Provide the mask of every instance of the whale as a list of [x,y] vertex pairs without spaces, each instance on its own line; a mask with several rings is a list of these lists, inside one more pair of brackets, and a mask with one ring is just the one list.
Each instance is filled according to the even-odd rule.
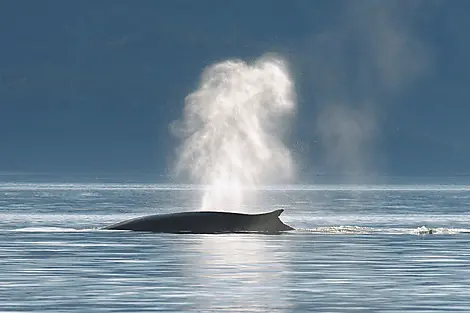
[[204,234],[233,233],[244,233],[249,232],[273,234],[294,230],[295,229],[283,223],[279,218],[284,210],[279,209],[271,212],[256,214],[249,214],[230,212],[206,211],[193,211],[152,215],[135,218],[127,220],[101,228],[104,230],[122,230],[142,232],[163,233],[172,233],[176,234],[181,233]]

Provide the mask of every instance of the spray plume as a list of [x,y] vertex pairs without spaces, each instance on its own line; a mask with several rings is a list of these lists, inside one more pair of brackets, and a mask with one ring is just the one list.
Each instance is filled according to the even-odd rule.
[[206,186],[201,209],[206,210],[214,209],[225,210],[232,208],[241,209],[249,197],[249,190],[253,191],[259,185],[275,183],[291,179],[294,174],[293,163],[289,149],[282,142],[287,124],[295,109],[295,97],[293,84],[283,59],[271,56],[261,58],[249,64],[239,60],[229,60],[214,64],[206,68],[202,74],[199,88],[186,97],[183,119],[173,126],[183,141],[177,151],[176,173],[187,175],[191,181]]
[[[365,174],[373,177],[383,157],[378,144],[388,109],[404,91],[425,74],[432,65],[432,56],[426,43],[419,35],[424,13],[430,10],[434,5],[425,1],[357,0],[359,1],[338,1],[342,4],[335,6],[333,17],[322,25],[322,30],[311,34],[306,39],[304,49],[298,49],[305,55],[302,67],[309,89],[312,93],[318,109],[314,126],[320,145],[316,150],[325,152],[325,168],[335,173],[351,175],[354,182],[358,182],[359,177]],[[317,6],[305,1],[305,12],[317,10]]]

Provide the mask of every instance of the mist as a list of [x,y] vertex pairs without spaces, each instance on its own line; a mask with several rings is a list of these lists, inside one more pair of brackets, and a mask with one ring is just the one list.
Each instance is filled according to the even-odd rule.
[[382,121],[386,120],[387,108],[391,106],[398,96],[428,72],[432,65],[432,54],[424,41],[419,38],[419,27],[425,15],[424,3],[420,1],[379,1],[363,0],[361,1],[342,1],[333,20],[320,32],[311,35],[306,41],[301,62],[306,69],[303,85],[310,89],[314,95],[314,104],[318,109],[315,124],[313,128],[319,139],[319,149],[325,153],[325,166],[338,173],[356,176],[373,176],[380,168],[385,157],[378,149],[382,127]]

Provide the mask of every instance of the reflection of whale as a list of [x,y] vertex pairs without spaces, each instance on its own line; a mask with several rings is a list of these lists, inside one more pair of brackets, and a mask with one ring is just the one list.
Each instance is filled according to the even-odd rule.
[[280,209],[268,213],[260,214],[248,214],[225,212],[202,211],[186,212],[146,216],[121,222],[104,228],[110,230],[125,230],[140,231],[160,233],[208,233],[228,233],[247,232],[276,233],[284,231],[293,230],[293,228],[285,224],[279,219],[279,215],[285,210]]

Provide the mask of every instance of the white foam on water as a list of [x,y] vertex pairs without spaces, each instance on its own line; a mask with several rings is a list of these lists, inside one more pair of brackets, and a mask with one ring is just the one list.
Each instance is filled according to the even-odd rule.
[[452,235],[466,233],[470,233],[470,229],[462,228],[444,228],[440,227],[436,228],[428,228],[424,226],[414,228],[380,227],[375,227],[353,226],[346,225],[344,226],[329,226],[310,228],[299,228],[295,230],[295,232],[302,233],[331,234],[350,235],[371,234],[394,235]]
[[55,232],[53,233],[72,232],[76,232],[95,231],[92,229],[77,229],[73,228],[57,227],[22,227],[24,228],[19,228],[10,230],[8,231],[17,232],[43,232],[48,233]]

